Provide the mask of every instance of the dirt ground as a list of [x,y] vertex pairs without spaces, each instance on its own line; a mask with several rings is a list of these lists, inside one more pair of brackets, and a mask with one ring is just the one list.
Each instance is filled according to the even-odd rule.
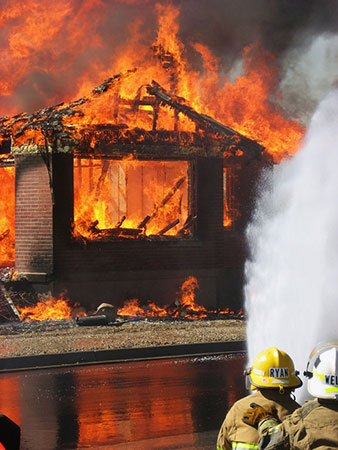
[[23,322],[0,325],[0,358],[62,353],[82,351],[133,348],[201,343],[237,341],[246,340],[245,329],[245,320],[241,319],[211,320],[199,320],[195,321],[181,320],[164,321],[147,319],[130,321],[118,320],[109,325],[99,326],[81,326],[73,319],[58,320],[37,322]]

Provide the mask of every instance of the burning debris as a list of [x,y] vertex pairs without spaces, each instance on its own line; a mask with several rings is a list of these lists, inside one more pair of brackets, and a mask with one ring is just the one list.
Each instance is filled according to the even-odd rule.
[[[36,149],[46,156],[50,150],[56,151],[61,144],[65,152],[69,146],[74,148],[81,145],[82,138],[81,134],[86,135],[89,129],[92,133],[91,137],[93,146],[94,133],[110,132],[109,141],[123,143],[123,136],[127,136],[127,142],[133,143],[152,140],[165,141],[165,135],[157,137],[155,132],[157,128],[158,110],[159,106],[167,106],[175,111],[175,128],[177,128],[178,114],[182,114],[190,119],[194,124],[197,132],[202,131],[211,136],[219,136],[223,138],[223,152],[235,153],[240,150],[245,150],[255,158],[260,158],[264,147],[251,139],[246,137],[206,115],[199,113],[189,106],[184,98],[171,95],[155,81],[138,89],[135,99],[126,100],[119,96],[118,92],[109,96],[108,103],[113,113],[111,117],[106,117],[104,128],[99,124],[86,128],[86,122],[87,103],[95,103],[97,97],[119,87],[123,80],[134,74],[136,70],[131,70],[108,79],[93,90],[90,96],[81,98],[68,104],[61,103],[38,111],[29,115],[24,113],[13,117],[0,117],[0,134],[3,140],[13,139],[14,152],[20,152],[19,146],[23,146],[21,151],[25,151],[25,147],[30,142],[30,151]],[[140,109],[140,107],[149,107],[153,112],[151,132],[145,135],[145,130],[135,128],[132,135],[125,132],[130,126],[117,121],[122,106],[129,108],[129,112],[133,113],[145,111],[149,117],[149,110]],[[142,88],[151,96],[141,97]],[[95,142],[106,141],[103,136]],[[112,121],[116,121],[115,125]]]
[[[232,311],[228,308],[224,309],[209,309],[195,302],[195,292],[199,287],[196,277],[188,277],[180,288],[177,299],[167,306],[161,307],[152,302],[142,306],[137,299],[128,300],[119,309],[109,303],[101,303],[94,312],[86,312],[84,308],[77,304],[72,306],[70,301],[64,293],[57,298],[51,298],[47,296],[36,301],[36,304],[32,304],[32,299],[28,300],[23,296],[20,297],[5,288],[4,283],[0,282],[1,293],[12,310],[12,315],[5,318],[8,323],[14,320],[26,322],[73,319],[80,326],[116,325],[120,325],[127,321],[131,321],[144,319],[151,320],[199,320],[204,319],[208,320],[223,319],[244,319],[243,313],[241,310],[237,312]],[[26,306],[15,306],[12,298],[14,298],[22,304],[26,303]]]
[[0,280],[0,322],[13,321],[20,321],[21,317],[19,312],[13,302],[4,285],[3,281]]

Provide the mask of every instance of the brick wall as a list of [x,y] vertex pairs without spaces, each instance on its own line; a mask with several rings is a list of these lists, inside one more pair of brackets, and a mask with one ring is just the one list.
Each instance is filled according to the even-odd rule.
[[53,273],[53,237],[52,214],[52,201],[48,175],[46,167],[41,156],[35,155],[25,156],[16,157],[16,170],[15,185],[16,193],[15,216],[15,242],[16,268],[19,272],[48,273]]

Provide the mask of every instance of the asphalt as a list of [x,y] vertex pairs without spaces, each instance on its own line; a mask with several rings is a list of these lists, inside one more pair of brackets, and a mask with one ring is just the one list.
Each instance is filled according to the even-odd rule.
[[79,366],[95,364],[104,364],[122,362],[138,361],[154,359],[183,358],[183,357],[219,355],[233,353],[246,353],[246,341],[226,341],[228,342],[206,343],[167,346],[134,348],[78,352],[55,354],[47,354],[28,356],[4,358],[0,359],[0,372],[13,372],[17,371],[55,368],[71,366]]

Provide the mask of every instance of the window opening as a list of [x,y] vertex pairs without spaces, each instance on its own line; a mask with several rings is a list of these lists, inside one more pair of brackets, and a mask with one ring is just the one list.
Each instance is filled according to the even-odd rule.
[[74,165],[74,233],[90,239],[104,237],[131,237],[136,238],[142,236],[191,236],[193,223],[191,211],[191,193],[189,187],[189,163],[185,161],[144,161],[75,158]]

